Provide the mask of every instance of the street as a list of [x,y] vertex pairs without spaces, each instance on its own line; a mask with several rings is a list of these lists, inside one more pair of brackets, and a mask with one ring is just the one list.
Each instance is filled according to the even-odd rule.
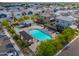
[[79,36],[77,39],[68,46],[69,47],[65,49],[59,54],[57,55],[60,56],[79,56]]

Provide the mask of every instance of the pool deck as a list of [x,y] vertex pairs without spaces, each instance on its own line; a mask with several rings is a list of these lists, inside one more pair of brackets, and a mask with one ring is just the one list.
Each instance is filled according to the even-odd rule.
[[20,30],[27,31],[28,33],[28,30],[37,28],[45,30],[47,32],[52,35],[52,36],[55,40],[56,34],[57,33],[52,33],[52,32],[47,30],[47,29],[42,26],[40,26],[35,24],[29,27],[26,27]]
[[[33,26],[23,28],[19,30],[16,30],[16,32],[18,35],[20,31],[24,31],[28,32],[28,30],[37,28],[45,30],[45,31],[50,33],[52,36],[54,40],[56,35],[56,34],[52,32],[47,30],[47,29],[42,26],[35,24],[31,25]],[[29,47],[34,53],[36,49],[36,48],[40,43],[41,42],[33,38],[33,44],[30,46]]]
[[24,28],[21,30],[27,31],[31,29],[38,28],[43,29],[43,27],[36,25],[32,25],[32,26]]
[[36,51],[36,47],[40,44],[40,41],[33,39],[33,43],[34,42],[31,46],[28,47],[34,52]]
[[39,26],[35,24],[31,25],[33,26],[23,28],[21,29],[16,30],[16,29],[14,30],[18,32],[19,31],[27,31],[31,29],[38,28],[42,29],[44,27]]

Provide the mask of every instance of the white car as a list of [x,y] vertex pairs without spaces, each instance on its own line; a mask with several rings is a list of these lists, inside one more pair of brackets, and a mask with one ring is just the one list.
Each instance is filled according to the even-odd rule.
[[19,55],[17,51],[13,50],[14,51],[9,51],[7,52],[7,56],[19,56]]

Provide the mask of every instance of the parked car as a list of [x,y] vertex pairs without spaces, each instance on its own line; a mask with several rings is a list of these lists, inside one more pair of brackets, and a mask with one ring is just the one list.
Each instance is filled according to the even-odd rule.
[[16,50],[12,50],[7,52],[7,56],[19,56],[18,52]]

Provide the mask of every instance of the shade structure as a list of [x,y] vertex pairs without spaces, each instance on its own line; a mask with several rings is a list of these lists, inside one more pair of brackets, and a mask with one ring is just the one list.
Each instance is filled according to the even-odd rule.
[[21,36],[24,36],[22,37],[27,40],[34,39],[30,36],[32,35],[30,35],[24,31],[20,31],[22,32],[19,32]]
[[27,20],[23,22],[24,26],[29,26],[34,22],[31,20]]

